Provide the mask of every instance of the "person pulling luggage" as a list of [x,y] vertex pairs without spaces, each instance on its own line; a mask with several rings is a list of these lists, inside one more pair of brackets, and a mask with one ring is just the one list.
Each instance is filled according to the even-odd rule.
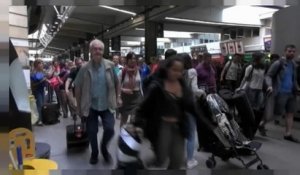
[[90,44],[91,60],[86,64],[82,66],[78,73],[74,82],[75,86],[75,92],[78,105],[79,115],[82,117],[86,118],[86,127],[91,148],[92,151],[90,160],[90,164],[96,164],[98,161],[98,155],[99,153],[97,137],[98,129],[98,118],[100,115],[102,122],[104,131],[102,140],[101,145],[101,151],[104,159],[106,163],[111,163],[112,159],[110,154],[107,149],[108,145],[114,134],[114,129],[115,121],[113,113],[117,107],[117,106],[122,104],[122,101],[120,97],[120,86],[117,75],[114,70],[114,63],[108,60],[103,58],[104,50],[104,46],[103,42],[95,38]]

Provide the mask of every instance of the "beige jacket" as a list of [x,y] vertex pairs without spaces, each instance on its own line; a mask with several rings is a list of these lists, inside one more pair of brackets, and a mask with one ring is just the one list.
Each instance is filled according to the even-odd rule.
[[[75,93],[77,102],[78,110],[78,115],[87,117],[89,114],[90,109],[91,105],[91,87],[93,75],[92,73],[93,65],[92,61],[89,61],[87,64],[83,65],[78,73],[74,82],[75,88]],[[118,78],[114,71],[114,63],[110,61],[103,58],[103,62],[106,70],[106,75],[108,94],[107,94],[109,110],[112,112],[117,108],[117,97],[119,90],[119,83]]]

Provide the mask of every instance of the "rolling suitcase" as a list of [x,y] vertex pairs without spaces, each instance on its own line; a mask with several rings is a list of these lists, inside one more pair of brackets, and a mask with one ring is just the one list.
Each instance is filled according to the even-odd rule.
[[54,103],[48,103],[44,105],[43,104],[42,111],[42,122],[47,125],[55,124],[59,122],[59,113],[60,115],[58,104]]
[[250,139],[253,139],[256,131],[257,125],[256,127],[255,116],[249,100],[247,96],[245,91],[241,90],[242,91],[237,91],[233,96],[234,104],[238,112],[238,116],[240,120],[240,124],[241,128],[242,129],[245,136]]
[[88,135],[86,131],[86,128],[85,123],[81,122],[81,124],[76,124],[76,117],[73,118],[75,124],[66,126],[66,133],[67,149],[74,148],[84,148],[88,147],[89,144]]

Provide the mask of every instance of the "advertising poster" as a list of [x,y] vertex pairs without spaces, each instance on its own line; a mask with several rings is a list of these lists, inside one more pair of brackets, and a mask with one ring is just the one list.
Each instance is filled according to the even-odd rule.
[[222,54],[224,55],[228,55],[228,50],[227,43],[220,43],[221,51]]
[[228,49],[228,53],[231,54],[235,54],[236,53],[235,48],[235,43],[233,42],[229,42],[227,45]]
[[271,50],[271,37],[265,37],[264,40],[264,44],[265,50],[266,52],[270,52]]
[[235,47],[236,53],[241,54],[245,53],[244,52],[244,48],[243,43],[242,41],[236,41],[235,43]]

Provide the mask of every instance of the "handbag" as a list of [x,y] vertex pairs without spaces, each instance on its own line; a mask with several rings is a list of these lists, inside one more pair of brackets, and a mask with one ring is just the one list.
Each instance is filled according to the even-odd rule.
[[52,77],[49,81],[49,83],[52,88],[56,88],[57,87],[61,84],[59,80],[59,77]]

